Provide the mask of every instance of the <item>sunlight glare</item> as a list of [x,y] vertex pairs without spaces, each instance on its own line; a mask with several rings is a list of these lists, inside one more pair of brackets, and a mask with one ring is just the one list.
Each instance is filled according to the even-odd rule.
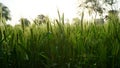
[[63,12],[65,16],[65,18],[71,19],[74,18],[77,14],[77,9],[76,11],[77,6],[76,4],[77,0],[10,0],[12,1],[6,0],[2,0],[2,2],[4,2],[7,7],[8,5],[8,9],[9,8],[11,12],[12,20],[13,24],[19,23],[18,22],[18,20],[22,17],[28,18],[30,20],[32,19],[33,20],[37,15],[42,14],[46,15],[53,19],[57,17],[58,17],[57,10],[58,9],[62,15]]

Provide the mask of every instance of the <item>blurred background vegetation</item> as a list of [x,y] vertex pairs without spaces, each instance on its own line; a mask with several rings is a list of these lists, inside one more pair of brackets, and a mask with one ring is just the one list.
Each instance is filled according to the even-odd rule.
[[[79,4],[78,8],[83,9],[82,12],[78,12],[80,13],[80,18],[77,18],[79,17],[73,19],[72,23],[71,24],[68,20],[66,24],[64,17],[64,13],[62,14],[61,14],[58,9],[58,19],[51,20],[49,17],[42,14],[38,15],[33,21],[30,21],[26,18],[20,18],[19,22],[21,23],[14,26],[5,23],[9,20],[11,20],[9,8],[1,3],[0,4],[0,67],[3,68],[27,68],[25,67],[34,68],[120,68],[120,22],[118,14],[119,14],[119,11],[113,8],[113,4],[117,2],[118,1],[110,0],[86,0],[86,1],[79,3]],[[93,17],[93,21],[89,21],[89,22],[84,20],[84,9],[85,9],[89,10],[90,14],[95,13],[95,20]],[[96,15],[100,15],[102,19],[106,19],[109,21],[101,21],[100,19],[96,19]],[[100,5],[104,5],[103,4],[109,5],[111,9],[107,10],[107,5],[105,8]],[[104,11],[108,11],[108,15],[104,17],[103,18]],[[98,23],[103,23],[101,24]]]

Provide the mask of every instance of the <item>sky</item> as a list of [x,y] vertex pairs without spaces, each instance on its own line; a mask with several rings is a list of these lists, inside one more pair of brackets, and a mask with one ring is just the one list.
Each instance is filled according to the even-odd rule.
[[[70,19],[74,18],[78,16],[77,12],[78,13],[77,9],[78,7],[78,0],[0,0],[0,2],[1,2],[9,8],[11,12],[10,12],[12,19],[10,22],[7,23],[9,23],[13,25],[14,25],[20,22],[17,21],[22,17],[27,18],[30,20],[32,20],[36,17],[38,16],[36,15],[42,14],[47,15],[51,18],[53,19],[58,17],[57,10],[58,8],[61,14],[64,13],[66,19],[72,20]],[[120,0],[118,0],[117,5],[119,6],[116,8],[120,8]],[[83,16],[87,19],[91,18],[90,17],[89,18],[87,13],[86,16]]]
[[27,18],[31,20],[35,18],[36,17],[38,16],[36,15],[42,14],[47,15],[51,18],[53,19],[57,17],[58,17],[57,10],[58,8],[61,14],[64,13],[65,17],[66,18],[71,19],[77,16],[77,9],[76,9],[77,7],[76,2],[77,4],[77,0],[1,0],[1,2],[9,8],[11,12],[10,12],[12,19],[12,21],[10,23],[12,22],[13,25],[19,22],[17,21],[22,17],[23,17]]

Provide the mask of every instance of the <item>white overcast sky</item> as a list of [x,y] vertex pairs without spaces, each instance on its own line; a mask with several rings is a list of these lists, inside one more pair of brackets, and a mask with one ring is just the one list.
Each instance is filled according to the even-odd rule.
[[[57,9],[59,9],[62,14],[64,11],[65,17],[66,18],[71,19],[77,16],[77,6],[78,6],[77,4],[78,0],[0,0],[0,2],[1,2],[9,8],[11,12],[12,20],[10,23],[12,22],[13,25],[19,22],[17,21],[22,17],[24,17],[30,19],[34,19],[37,15],[42,14],[48,15],[49,17],[54,18],[58,17],[57,14]],[[120,8],[120,0],[118,0],[119,2],[117,3],[119,8]]]
[[34,19],[37,15],[42,14],[48,15],[49,17],[53,18],[57,17],[57,9],[59,9],[61,13],[64,12],[66,18],[70,19],[76,16],[77,14],[77,9],[76,11],[77,5],[76,6],[77,0],[0,0],[1,2],[9,8],[11,12],[12,20],[13,24],[18,23],[18,20],[22,17],[24,17],[30,19]]

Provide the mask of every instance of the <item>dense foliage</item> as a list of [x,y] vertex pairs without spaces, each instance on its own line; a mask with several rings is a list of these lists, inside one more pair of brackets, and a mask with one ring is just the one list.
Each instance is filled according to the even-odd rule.
[[[11,20],[10,11],[9,8],[6,6],[4,4],[0,3],[0,22],[4,22],[4,20],[8,21],[7,20]],[[4,20],[3,19],[4,19]]]
[[[85,24],[65,24],[64,22],[64,18],[59,17],[59,20],[57,20],[53,22],[49,20],[46,21],[46,24],[42,24],[38,26],[34,25],[32,25],[28,27],[23,28],[22,26],[15,26],[13,27],[9,25],[1,26],[0,31],[0,68],[27,68],[25,67],[34,68],[120,68],[120,21],[117,19],[109,21],[108,20],[108,24],[102,24],[98,25],[90,24],[83,25]],[[76,23],[81,23],[80,21]]]

